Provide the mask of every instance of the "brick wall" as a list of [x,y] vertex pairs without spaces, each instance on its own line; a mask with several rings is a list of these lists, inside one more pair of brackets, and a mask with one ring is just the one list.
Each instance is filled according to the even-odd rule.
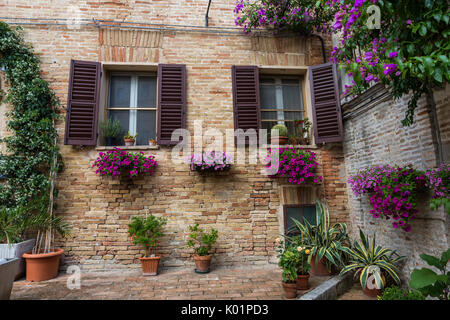
[[[97,177],[91,167],[100,150],[93,147],[75,147],[63,145],[64,120],[56,123],[65,169],[58,176],[59,193],[57,214],[63,216],[73,227],[72,236],[59,243],[66,251],[66,264],[78,263],[86,270],[94,269],[99,270],[139,267],[137,258],[143,253],[142,249],[131,245],[127,235],[127,226],[132,216],[150,213],[167,217],[166,235],[161,241],[162,264],[166,266],[179,266],[193,263],[190,259],[192,252],[186,248],[187,226],[196,222],[207,228],[214,227],[220,231],[214,259],[221,264],[251,263],[262,264],[275,261],[274,241],[282,230],[282,210],[281,191],[286,182],[282,179],[271,179],[261,174],[262,165],[236,165],[228,174],[216,176],[203,176],[190,171],[186,164],[175,165],[170,160],[170,148],[163,147],[157,150],[142,150],[146,154],[154,154],[160,165],[155,174],[130,181],[125,178],[118,180]],[[86,26],[69,26],[64,25],[24,25],[24,35],[41,59],[42,74],[61,100],[63,118],[67,99],[70,59],[107,62],[150,63],[181,63],[187,65],[187,127],[192,133],[194,120],[203,120],[203,131],[214,127],[224,133],[226,129],[233,129],[233,108],[231,82],[231,66],[235,64],[256,64],[264,66],[306,66],[323,62],[319,39],[252,37],[236,34],[221,34],[202,32],[145,30],[141,29]],[[2,16],[10,17],[104,19],[121,20],[145,23],[188,24],[203,26],[207,1],[48,1],[40,0],[32,2],[20,0],[0,4]],[[326,177],[321,193],[328,199],[334,221],[347,221],[347,198],[345,184],[345,171],[342,144],[330,144],[323,148],[316,148],[321,166],[319,173]],[[210,26],[234,26],[234,0],[212,2],[210,13]],[[326,38],[328,57],[331,39]],[[75,2],[79,9],[66,9]]]
[[[407,127],[403,127],[400,122],[404,118],[408,97],[393,102],[382,85],[376,85],[359,98],[343,106],[345,135],[344,147],[345,163],[348,176],[356,174],[361,169],[383,164],[398,165],[412,164],[415,168],[424,169],[436,167],[436,160],[430,125],[430,121],[425,98],[421,98],[417,111],[414,125]],[[418,266],[426,266],[419,256],[422,253],[438,255],[449,247],[450,239],[449,235],[450,225],[448,216],[442,208],[437,211],[429,211],[429,196],[421,195],[419,199],[419,213],[417,218],[411,222],[412,230],[408,233],[393,229],[392,221],[373,218],[369,212],[370,208],[368,196],[355,197],[348,184],[348,189],[350,213],[350,223],[352,227],[352,237],[359,239],[359,227],[371,236],[376,231],[377,242],[381,245],[395,249],[401,254],[408,258],[402,267],[404,281],[408,279],[413,269]],[[443,147],[444,151],[450,147],[449,127],[450,99],[448,87],[434,92]],[[444,161],[449,162],[448,150]]]

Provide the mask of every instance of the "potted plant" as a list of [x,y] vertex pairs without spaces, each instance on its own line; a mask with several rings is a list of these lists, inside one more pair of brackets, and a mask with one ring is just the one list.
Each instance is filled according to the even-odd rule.
[[157,141],[154,139],[150,139],[148,140],[149,142],[149,146],[153,146],[151,147],[157,146]]
[[0,258],[0,300],[9,300],[13,284],[17,271],[19,264],[19,258]]
[[163,235],[162,228],[167,223],[167,219],[162,217],[156,217],[151,214],[146,217],[133,217],[131,222],[128,226],[128,233],[132,240],[133,244],[143,245],[145,248],[145,256],[139,258],[141,262],[143,273],[143,275],[157,275],[159,262],[161,257],[157,255],[157,247],[159,243],[158,238]]
[[373,237],[371,245],[361,229],[360,231],[360,242],[354,242],[353,248],[344,247],[343,250],[350,256],[349,263],[340,272],[341,275],[346,273],[352,270],[356,270],[355,277],[359,276],[360,282],[365,295],[372,297],[379,296],[386,283],[385,275],[389,275],[397,284],[400,284],[400,279],[398,275],[399,270],[394,264],[405,258],[404,256],[398,256],[394,250],[383,248],[375,244],[375,234]]
[[105,122],[100,122],[100,128],[104,137],[105,137],[107,147],[108,146],[110,146],[114,145],[114,139],[120,136],[120,135],[122,131],[122,127],[119,120],[114,120],[112,117],[108,117]]
[[326,276],[331,275],[331,267],[339,268],[345,265],[345,252],[344,248],[350,245],[347,231],[347,227],[345,223],[337,223],[330,227],[329,207],[326,202],[323,203],[316,200],[316,224],[314,225],[305,220],[301,223],[295,219],[293,220],[300,232],[301,243],[305,244],[311,250],[308,260],[311,266],[311,273],[320,276]]
[[[53,215],[53,202],[48,195],[43,195],[40,200],[33,217],[35,221],[33,224],[37,232],[35,245],[31,252],[24,253],[23,257],[26,261],[26,280],[36,282],[53,279],[57,276],[59,267],[60,258],[64,251],[63,249],[54,247],[55,234],[65,237],[69,235],[70,231],[69,225],[60,217]],[[50,193],[53,194],[53,187]]]
[[310,264],[308,262],[308,257],[310,253],[310,249],[306,247],[302,246],[298,246],[297,249],[298,255],[299,255],[297,267],[297,276],[296,281],[298,290],[305,290],[309,289],[309,271],[311,268]]
[[18,266],[13,279],[19,279],[25,272],[25,261],[22,257],[23,253],[31,251],[35,243],[35,239],[27,239],[26,235],[28,230],[34,227],[33,226],[34,220],[31,214],[33,204],[30,202],[27,206],[19,205],[12,208],[8,208],[4,206],[0,207],[0,258],[9,259],[18,258]]
[[213,244],[215,244],[218,238],[218,232],[216,229],[212,229],[209,233],[205,232],[200,228],[198,223],[192,226],[189,226],[189,232],[190,230],[189,239],[186,245],[190,248],[194,248],[195,251],[194,258],[196,266],[195,273],[206,273],[210,272],[210,267],[212,255],[210,253]]
[[310,128],[312,124],[309,120],[308,118],[305,118],[303,122],[302,128],[301,133],[302,131],[302,142],[301,140],[302,145],[306,145],[310,144]]
[[300,260],[300,254],[294,246],[287,244],[283,245],[283,241],[282,243],[279,239],[276,240],[279,245],[278,249],[279,255],[278,254],[279,259],[278,265],[282,270],[282,285],[286,298],[291,299],[295,298],[297,295],[297,272]]
[[286,126],[281,124],[276,124],[278,125],[273,126],[271,132],[271,144],[274,145],[282,145],[287,144],[288,140],[288,130]]
[[137,133],[134,135],[132,135],[128,132],[124,137],[125,146],[133,146],[135,144],[135,140],[137,135]]

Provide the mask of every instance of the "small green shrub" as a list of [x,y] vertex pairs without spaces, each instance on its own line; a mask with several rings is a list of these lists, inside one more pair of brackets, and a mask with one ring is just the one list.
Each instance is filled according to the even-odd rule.
[[157,247],[159,245],[159,241],[157,239],[163,235],[162,228],[167,223],[167,219],[163,217],[156,217],[151,214],[147,217],[133,217],[131,222],[128,226],[129,228],[128,232],[134,244],[139,244],[144,246],[146,250],[146,256],[155,256]]
[[203,230],[199,228],[199,224],[198,223],[192,226],[189,226],[189,232],[190,230],[189,239],[186,245],[190,248],[193,248],[198,256],[207,256],[211,250],[213,244],[215,244],[218,238],[218,232],[216,229],[212,229],[209,233],[204,232]]
[[[285,137],[288,136],[288,130],[286,126],[281,124],[278,124],[274,126],[271,129],[276,131],[270,136],[275,137],[281,136]],[[277,132],[278,130],[278,134]]]
[[377,298],[379,300],[423,300],[425,299],[422,294],[418,291],[414,290],[404,290],[396,286],[386,288],[383,292],[382,295]]

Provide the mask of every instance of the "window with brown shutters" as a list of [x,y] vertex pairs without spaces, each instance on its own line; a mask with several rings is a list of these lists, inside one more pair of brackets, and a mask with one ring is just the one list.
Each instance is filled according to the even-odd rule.
[[177,129],[182,128],[186,128],[186,66],[178,64],[158,64],[158,118],[157,141],[159,145],[170,145],[177,144],[179,141],[172,141],[172,133]]
[[100,84],[101,64],[97,62],[71,60],[66,118],[65,141],[65,145],[96,145],[97,139],[97,124],[99,101]]
[[255,129],[257,133],[261,126],[260,98],[259,85],[259,78],[258,67],[254,66],[232,66],[232,73],[233,98],[234,108],[234,124],[235,130],[243,128],[244,132],[250,129]]
[[310,67],[309,71],[313,117],[313,123],[315,139],[315,143],[336,142],[343,141],[343,128],[341,111],[338,90],[336,71],[335,65],[330,63]]

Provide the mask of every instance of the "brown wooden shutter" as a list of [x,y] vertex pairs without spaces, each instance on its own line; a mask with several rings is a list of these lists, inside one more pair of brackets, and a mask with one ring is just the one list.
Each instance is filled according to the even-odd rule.
[[259,133],[258,131],[261,127],[260,97],[259,82],[259,74],[257,66],[232,66],[232,73],[233,98],[234,110],[234,129],[242,129],[246,131],[249,129],[255,129]]
[[65,145],[96,145],[97,139],[97,126],[100,86],[101,64],[97,62],[71,60],[66,118],[65,141]]
[[309,72],[311,91],[313,118],[314,122],[313,123],[315,139],[315,143],[336,142],[343,141],[343,127],[341,110],[340,106],[338,85],[335,65],[330,63],[310,67]]
[[171,138],[173,131],[179,128],[186,128],[186,66],[178,64],[158,64],[158,117],[157,140],[159,145],[170,145],[177,144],[179,141],[171,141]]

